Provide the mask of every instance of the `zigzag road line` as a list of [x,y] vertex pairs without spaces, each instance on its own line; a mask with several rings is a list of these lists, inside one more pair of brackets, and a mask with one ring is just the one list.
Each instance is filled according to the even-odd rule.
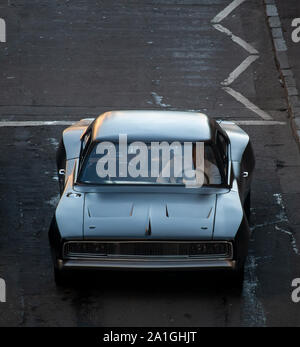
[[244,2],[247,0],[235,0],[231,3],[223,10],[218,14],[216,15],[212,21],[212,23],[218,23],[220,22],[230,14],[233,10],[239,6]]
[[246,50],[251,54],[259,54],[259,52],[251,45],[239,37],[234,35],[231,31],[220,24],[214,24],[213,27],[217,30],[229,36],[232,40],[233,41],[238,44]]
[[[241,94],[237,92],[228,86],[259,57],[257,51],[249,52],[253,49],[247,44],[245,47],[245,41],[235,36],[226,28],[220,26],[214,27],[218,30],[223,32],[231,37],[233,41],[237,43],[251,54],[246,60],[235,69],[223,83],[223,85],[228,85],[222,89],[232,96],[246,107],[261,117],[265,121],[259,121],[269,124],[271,123],[272,117],[251,102]],[[256,280],[255,272],[254,274],[250,274],[250,278],[246,279],[243,294],[245,301],[244,306],[250,315],[256,317],[256,322],[263,326],[264,326],[266,320],[263,306],[257,297],[255,289],[252,289],[253,279]],[[215,24],[220,22],[229,15],[229,14],[246,0],[234,0],[211,21]],[[244,121],[245,126],[247,121]]]
[[241,74],[256,60],[260,57],[256,55],[252,55],[248,57],[235,69],[235,70],[231,72],[228,78],[224,80],[221,84],[224,86],[228,86],[234,82],[240,75]]
[[262,119],[267,120],[272,120],[272,118],[269,114],[262,110],[241,94],[229,87],[224,87],[223,90],[224,90],[238,101],[244,105],[249,109],[259,115]]
[[212,19],[212,23],[214,28],[230,37],[232,41],[238,44],[249,53],[252,54],[247,58],[234,70],[230,74],[227,79],[226,79],[220,84],[226,87],[222,88],[225,91],[250,110],[255,113],[259,116],[266,121],[268,120],[272,120],[272,117],[251,102],[240,93],[228,87],[230,85],[255,61],[259,58],[259,52],[251,45],[239,37],[233,34],[230,30],[219,24],[223,20],[233,11],[239,6],[247,0],[234,0],[223,10]]

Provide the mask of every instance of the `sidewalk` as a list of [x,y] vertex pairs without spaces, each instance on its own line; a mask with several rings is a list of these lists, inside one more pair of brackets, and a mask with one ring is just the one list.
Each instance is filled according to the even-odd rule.
[[292,27],[292,22],[294,18],[300,18],[300,5],[299,0],[264,0],[266,7],[267,22],[268,22],[273,42],[277,65],[281,75],[281,79],[285,89],[287,97],[291,122],[296,140],[300,143],[300,101],[299,97],[300,85],[300,42],[295,44],[292,40],[292,33],[295,28]]
[[292,40],[292,33],[294,29],[291,24],[294,18],[300,18],[300,4],[299,0],[275,0],[276,3],[283,31],[284,36],[288,50],[288,57],[291,69],[293,70],[296,81],[298,91],[300,91],[300,42],[295,44]]

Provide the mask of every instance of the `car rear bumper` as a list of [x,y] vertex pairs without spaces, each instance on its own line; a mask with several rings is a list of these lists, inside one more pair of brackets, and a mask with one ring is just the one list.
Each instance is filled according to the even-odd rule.
[[232,270],[236,269],[236,261],[223,259],[199,260],[189,260],[185,261],[179,260],[162,260],[164,261],[152,260],[109,260],[87,259],[72,259],[64,260],[58,259],[56,264],[59,270],[92,269],[100,269],[133,270],[187,270],[210,269],[225,269]]

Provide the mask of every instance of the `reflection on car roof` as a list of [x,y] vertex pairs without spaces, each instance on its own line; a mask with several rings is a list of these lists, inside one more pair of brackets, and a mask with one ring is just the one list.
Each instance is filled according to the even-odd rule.
[[95,121],[93,127],[93,141],[100,141],[106,140],[115,141],[119,141],[119,134],[126,134],[129,141],[141,141],[145,142],[150,141],[207,141],[212,139],[216,126],[218,126],[215,121],[207,117],[205,114],[193,112],[165,111],[135,111],[117,111],[107,112],[99,116]]

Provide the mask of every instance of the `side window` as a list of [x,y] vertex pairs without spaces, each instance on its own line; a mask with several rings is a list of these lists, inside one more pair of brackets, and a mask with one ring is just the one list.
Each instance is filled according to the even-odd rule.
[[221,160],[224,167],[227,173],[228,159],[228,144],[226,139],[223,134],[222,135],[219,131],[217,134],[217,145]]
[[82,141],[81,144],[80,161],[80,167],[81,165],[89,147],[91,140],[91,131],[88,131],[83,137],[81,141]]

